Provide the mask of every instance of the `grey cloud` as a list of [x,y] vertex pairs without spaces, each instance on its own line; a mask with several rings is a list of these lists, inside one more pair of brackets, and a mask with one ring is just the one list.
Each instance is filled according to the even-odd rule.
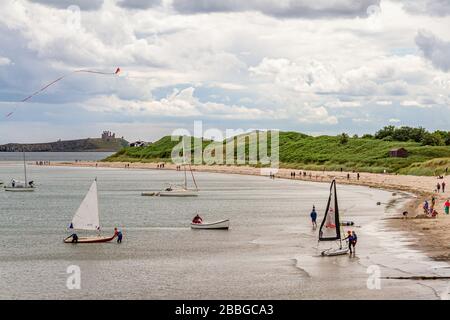
[[119,0],[118,5],[124,8],[131,9],[143,9],[143,10],[158,6],[162,4],[162,0]]
[[45,5],[53,7],[60,9],[65,9],[73,5],[79,6],[81,10],[95,10],[99,9],[102,5],[103,4],[103,0],[28,0],[28,1]]
[[321,0],[312,1],[304,0],[293,0],[289,1],[269,0],[249,0],[245,1],[237,0],[200,0],[196,1],[184,0],[173,0],[173,8],[177,11],[184,14],[206,13],[215,12],[227,12],[258,11],[267,15],[283,18],[307,18],[311,19],[318,18],[333,18],[366,17],[369,15],[368,10],[369,6],[379,6],[380,0],[361,0],[357,1],[351,0],[335,0],[337,1]]
[[446,42],[438,38],[430,32],[424,30],[420,30],[416,36],[415,41],[417,45],[422,52],[425,57],[432,62],[433,66],[444,71],[450,71],[450,42]]
[[429,15],[434,16],[446,16],[450,15],[450,0],[400,0],[403,2],[403,6],[406,11],[410,13],[417,14]]

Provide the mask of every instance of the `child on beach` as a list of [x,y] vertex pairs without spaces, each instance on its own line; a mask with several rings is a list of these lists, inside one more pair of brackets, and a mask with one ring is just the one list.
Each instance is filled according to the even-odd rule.
[[312,223],[313,229],[316,229],[317,225],[316,223],[317,215],[316,210],[315,212],[315,207],[313,204],[313,208],[311,213],[310,214],[311,219]]

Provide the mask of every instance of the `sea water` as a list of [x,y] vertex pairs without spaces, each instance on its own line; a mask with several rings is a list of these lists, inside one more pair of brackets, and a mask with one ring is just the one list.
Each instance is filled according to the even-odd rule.
[[[401,257],[406,247],[401,245],[386,251],[381,237],[374,230],[381,219],[396,212],[388,212],[384,206],[377,206],[377,202],[387,203],[394,198],[390,192],[362,187],[337,185],[340,209],[344,219],[356,221],[354,229],[358,234],[357,257],[321,257],[317,241],[317,231],[312,229],[309,217],[310,209],[315,205],[320,218],[324,211],[329,193],[329,184],[276,179],[272,180],[265,177],[208,173],[195,173],[200,190],[197,198],[142,197],[141,191],[160,190],[170,183],[182,182],[183,174],[178,171],[96,168],[56,167],[29,165],[28,178],[35,181],[37,188],[33,193],[10,193],[0,190],[0,299],[116,299],[290,299],[377,298],[398,299],[411,298],[432,299],[437,298],[436,292],[443,284],[434,281],[433,288],[416,281],[380,280],[380,288],[368,285],[374,265],[381,269],[381,277],[401,273],[402,265],[417,264],[417,272],[430,272],[415,256]],[[112,234],[114,226],[120,228],[124,235],[123,243],[83,244],[64,244],[62,239],[68,235],[67,227],[95,177],[98,181],[100,216],[104,236]],[[231,220],[231,230],[191,230],[189,226],[191,218],[199,213],[206,222],[227,218]],[[6,182],[13,178],[21,178],[23,168],[20,162],[0,162],[0,181]]]

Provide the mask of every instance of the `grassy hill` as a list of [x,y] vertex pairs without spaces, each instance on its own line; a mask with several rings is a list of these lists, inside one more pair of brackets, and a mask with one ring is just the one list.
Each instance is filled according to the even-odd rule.
[[[322,136],[314,137],[295,132],[280,132],[279,154],[281,167],[310,170],[338,170],[342,169],[346,171],[353,170],[364,172],[392,172],[406,174],[418,174],[433,175],[437,173],[435,169],[443,171],[450,161],[443,159],[438,160],[435,158],[450,158],[450,146],[424,146],[417,142],[406,142],[388,141],[371,138],[349,138],[344,143],[340,136]],[[104,161],[150,162],[161,161],[170,162],[172,148],[177,145],[179,141],[172,141],[171,137],[167,136],[155,142],[148,146],[135,148],[126,147]],[[408,158],[394,158],[389,156],[389,149],[404,147],[410,152]],[[212,141],[203,141],[203,149]],[[249,149],[248,143],[245,150]]]

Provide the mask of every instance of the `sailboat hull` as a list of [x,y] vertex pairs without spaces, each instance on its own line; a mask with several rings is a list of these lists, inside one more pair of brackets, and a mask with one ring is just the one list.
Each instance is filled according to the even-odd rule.
[[164,197],[197,197],[198,195],[196,192],[192,191],[168,191],[166,192],[164,191],[159,193],[159,196]]
[[4,187],[5,191],[12,192],[31,192],[35,190],[34,188],[28,188],[30,187],[25,188],[11,187]]
[[193,191],[185,190],[187,191],[181,191],[175,190],[177,191],[170,191],[150,192],[143,192],[142,191],[141,196],[151,196],[170,197],[196,197],[198,196],[197,192]]
[[94,236],[92,237],[79,237],[77,242],[72,242],[72,237],[71,237],[64,239],[64,243],[101,243],[108,242],[112,241],[115,237],[115,236],[110,237],[100,236]]
[[322,251],[321,255],[324,256],[333,256],[346,255],[348,252],[349,251],[348,248],[341,248],[337,249],[330,249]]

